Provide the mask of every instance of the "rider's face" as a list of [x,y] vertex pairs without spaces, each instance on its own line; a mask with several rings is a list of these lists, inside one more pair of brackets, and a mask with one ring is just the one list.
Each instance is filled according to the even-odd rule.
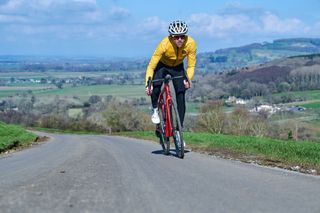
[[174,41],[178,48],[179,47],[180,49],[180,46],[181,48],[185,40],[185,35],[172,35],[172,37]]

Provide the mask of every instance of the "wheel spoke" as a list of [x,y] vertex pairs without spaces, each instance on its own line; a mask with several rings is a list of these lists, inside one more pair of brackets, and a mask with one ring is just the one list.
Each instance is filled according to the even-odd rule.
[[171,110],[172,119],[173,135],[174,141],[175,143],[177,156],[180,158],[183,158],[184,156],[184,149],[183,136],[181,124],[178,111],[177,108],[176,104],[173,100]]

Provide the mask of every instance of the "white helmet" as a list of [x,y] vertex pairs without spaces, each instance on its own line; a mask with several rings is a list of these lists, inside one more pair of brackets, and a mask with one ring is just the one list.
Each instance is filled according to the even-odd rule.
[[170,34],[171,35],[185,35],[188,31],[188,27],[186,23],[183,21],[178,20],[171,22],[169,25],[168,31]]

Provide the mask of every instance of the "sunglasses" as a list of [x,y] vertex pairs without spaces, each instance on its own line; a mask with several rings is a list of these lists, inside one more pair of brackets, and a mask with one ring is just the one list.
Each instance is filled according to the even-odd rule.
[[176,40],[181,39],[185,39],[185,35],[172,35],[172,38]]

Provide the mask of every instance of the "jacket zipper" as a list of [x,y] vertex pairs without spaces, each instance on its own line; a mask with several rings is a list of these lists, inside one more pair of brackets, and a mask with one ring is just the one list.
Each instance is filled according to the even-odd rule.
[[175,65],[178,60],[179,48],[179,47],[176,48],[177,52],[176,55],[176,59],[173,65],[173,66],[177,66]]

